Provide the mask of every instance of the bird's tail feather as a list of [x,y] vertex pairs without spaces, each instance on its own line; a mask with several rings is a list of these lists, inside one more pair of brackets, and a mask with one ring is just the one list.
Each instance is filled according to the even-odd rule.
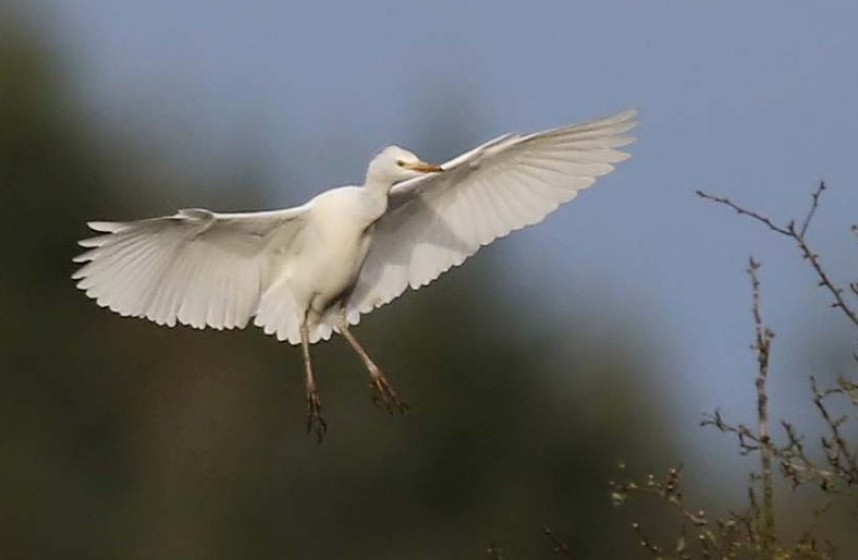
[[[303,307],[298,305],[292,287],[286,278],[271,286],[261,297],[255,314],[254,325],[263,328],[264,334],[273,335],[280,341],[287,341],[291,344],[301,344],[300,328],[305,318]],[[309,339],[310,344],[329,339],[334,331],[337,319],[334,310],[330,310],[315,324],[310,325]]]

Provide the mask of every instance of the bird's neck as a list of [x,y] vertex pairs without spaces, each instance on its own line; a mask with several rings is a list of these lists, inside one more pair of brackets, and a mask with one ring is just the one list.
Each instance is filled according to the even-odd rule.
[[375,195],[386,198],[390,191],[393,185],[393,181],[388,177],[381,173],[375,172],[372,166],[367,174],[363,188],[369,192]]
[[369,223],[373,222],[383,216],[387,209],[388,205],[388,196],[390,187],[385,187],[383,184],[367,181],[362,187],[361,191],[363,196],[360,197],[363,216],[367,218]]

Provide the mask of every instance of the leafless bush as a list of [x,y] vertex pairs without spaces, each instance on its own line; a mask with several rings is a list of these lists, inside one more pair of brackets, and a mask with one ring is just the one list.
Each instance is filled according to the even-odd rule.
[[[781,421],[783,436],[777,440],[771,434],[767,386],[775,332],[764,323],[758,261],[751,257],[747,271],[751,284],[754,327],[754,351],[757,363],[756,390],[756,424],[752,426],[728,422],[719,411],[706,415],[701,424],[735,436],[741,455],[759,454],[759,468],[751,473],[747,490],[747,501],[740,511],[717,517],[687,505],[682,490],[683,471],[681,466],[669,469],[665,475],[658,477],[651,475],[641,482],[631,479],[611,483],[612,499],[617,505],[637,496],[654,496],[671,508],[680,520],[680,531],[668,544],[658,543],[649,537],[639,522],[632,525],[642,548],[654,558],[685,560],[699,559],[827,559],[836,558],[836,546],[818,535],[819,522],[833,500],[845,500],[854,505],[858,504],[858,448],[844,435],[849,416],[834,414],[834,400],[843,399],[858,411],[858,384],[846,378],[839,378],[835,387],[821,388],[814,377],[810,376],[810,391],[827,433],[809,450],[804,438],[791,422]],[[729,208],[762,224],[770,230],[791,240],[817,277],[819,287],[827,291],[831,299],[831,307],[839,311],[853,327],[858,328],[858,282],[850,283],[848,290],[841,288],[824,268],[820,257],[811,247],[807,235],[826,187],[823,182],[812,194],[812,203],[802,220],[779,224],[763,214],[747,209],[726,198],[697,192],[701,198]],[[775,483],[777,473],[794,489],[807,486],[816,487],[824,499],[823,506],[813,512],[811,526],[796,539],[786,542],[776,534]],[[858,364],[858,354],[852,354]]]

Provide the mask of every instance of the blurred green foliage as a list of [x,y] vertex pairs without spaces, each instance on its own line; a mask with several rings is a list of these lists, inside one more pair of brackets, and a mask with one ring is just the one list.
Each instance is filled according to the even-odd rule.
[[[0,31],[0,253],[3,257],[0,296],[0,462],[0,558],[482,558],[490,542],[501,544],[508,558],[545,558],[551,553],[541,529],[545,524],[568,536],[578,558],[614,558],[635,548],[633,539],[618,539],[624,520],[611,515],[606,481],[619,458],[645,466],[652,456],[669,456],[669,427],[656,425],[663,403],[644,387],[648,357],[626,355],[622,348],[600,348],[587,341],[588,326],[560,313],[497,295],[494,277],[505,265],[484,254],[432,286],[372,315],[356,332],[415,410],[406,417],[391,417],[372,407],[363,367],[340,340],[312,348],[331,430],[323,447],[305,435],[300,352],[254,331],[225,333],[161,328],[143,321],[125,319],[101,309],[75,289],[69,278],[86,219],[138,216],[156,200],[170,201],[170,188],[141,175],[130,188],[112,175],[109,161],[134,159],[134,154],[99,141],[71,100],[59,55],[8,22]],[[234,189],[221,195],[248,208],[263,204]]]

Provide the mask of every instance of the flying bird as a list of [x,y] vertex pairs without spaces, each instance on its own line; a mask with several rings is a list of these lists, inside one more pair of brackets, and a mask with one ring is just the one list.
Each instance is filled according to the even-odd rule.
[[141,317],[171,327],[179,323],[197,328],[231,329],[244,327],[251,322],[279,340],[303,346],[308,433],[313,429],[321,442],[327,428],[310,355],[310,345],[339,333],[347,340],[368,369],[373,400],[391,411],[407,407],[351,331],[363,315],[399,297],[409,288],[418,290],[496,239],[540,221],[629,156],[617,149],[635,140],[624,134],[637,124],[634,110],[603,119],[531,134],[505,134],[440,165],[425,163],[410,151],[390,145],[371,160],[362,186],[344,186],[323,192],[301,206],[281,210],[224,214],[203,209],[184,209],[171,216],[124,222],[93,221],[87,225],[99,235],[79,242],[87,250],[74,260],[83,264],[73,275],[78,287],[101,306],[125,316]]

